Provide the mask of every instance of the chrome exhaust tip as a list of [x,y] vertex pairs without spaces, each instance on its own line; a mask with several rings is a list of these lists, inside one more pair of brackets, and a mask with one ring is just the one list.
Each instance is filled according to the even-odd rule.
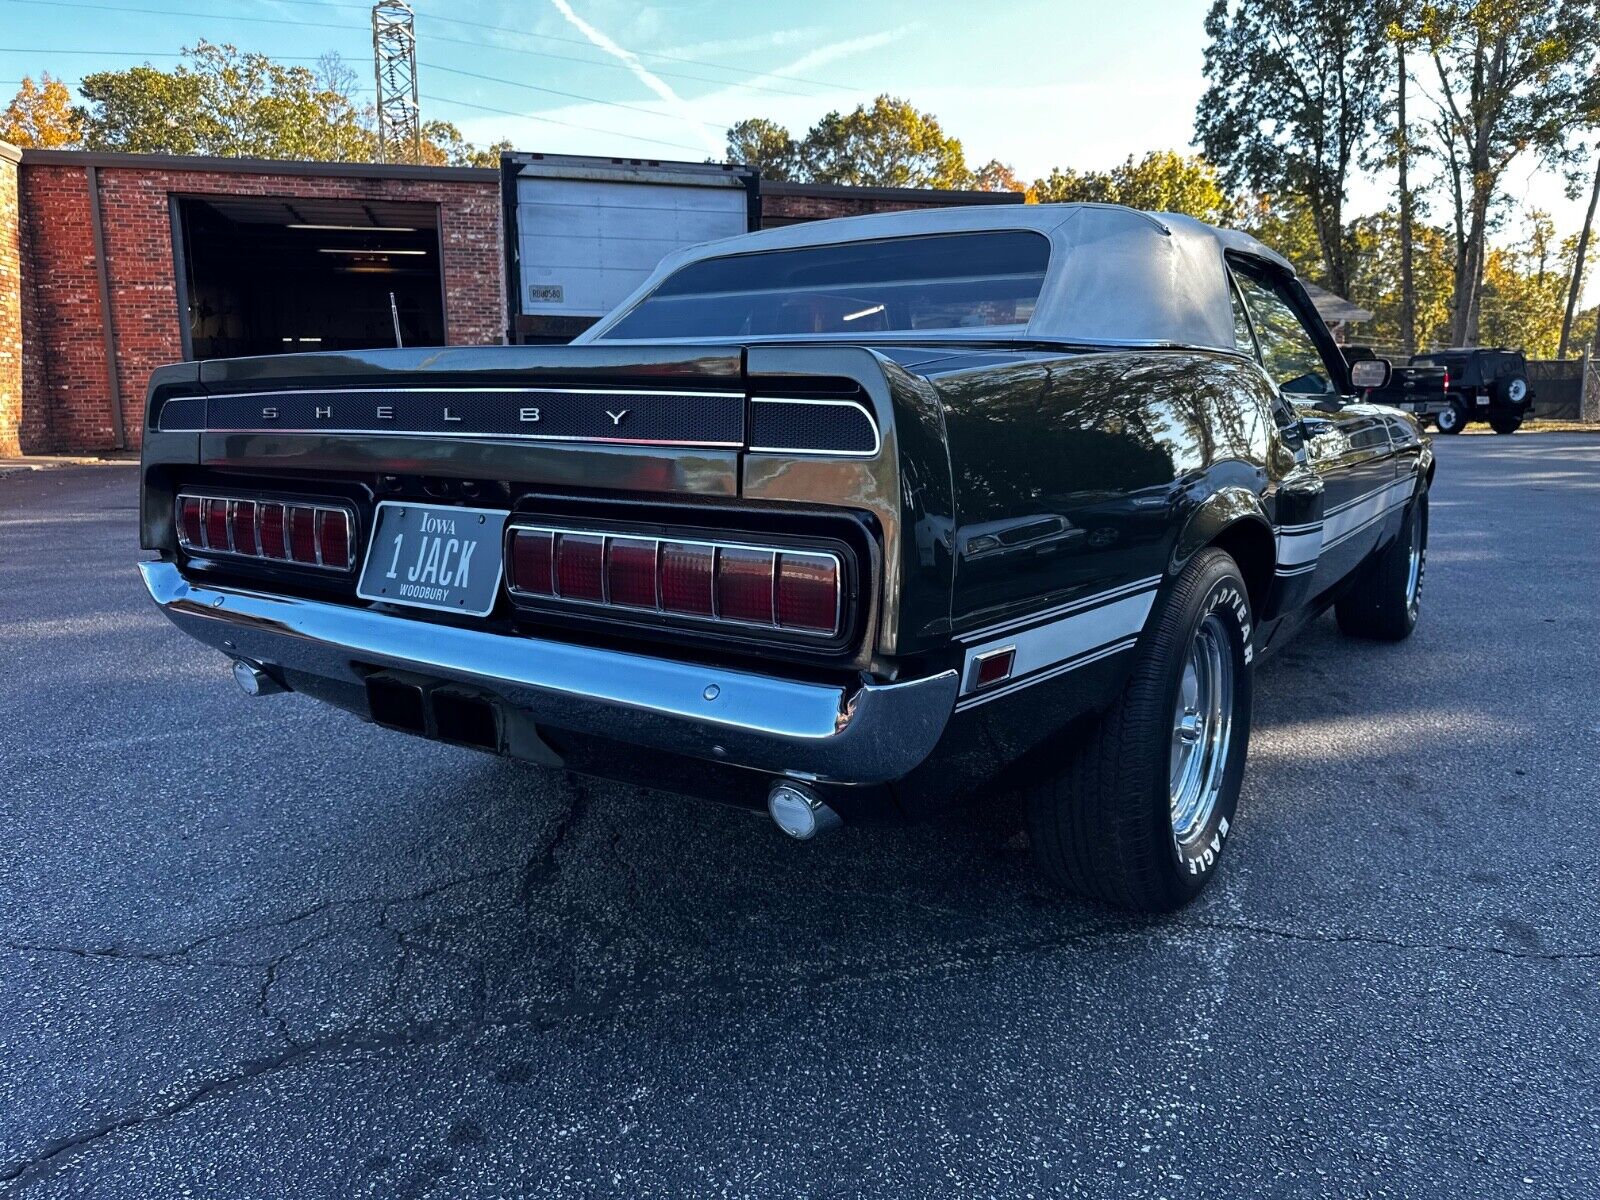
[[241,690],[248,696],[259,697],[282,693],[288,690],[261,667],[244,659],[235,659],[232,664],[233,678]]
[[839,827],[843,824],[842,818],[809,787],[792,781],[780,780],[774,783],[769,793],[767,807],[772,820],[785,833],[798,840],[808,840]]

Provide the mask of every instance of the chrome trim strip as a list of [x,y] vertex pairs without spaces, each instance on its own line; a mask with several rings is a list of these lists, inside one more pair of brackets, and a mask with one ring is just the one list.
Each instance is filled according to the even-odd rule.
[[294,687],[296,674],[360,688],[366,677],[354,665],[405,669],[478,688],[538,722],[789,777],[839,783],[874,784],[901,778],[930,755],[945,730],[959,687],[955,670],[901,682],[840,685],[810,683],[545,639],[515,637],[352,606],[192,584],[168,561],[138,564],[150,596],[180,629],[218,650],[275,668]]
[[741,449],[744,443],[734,442],[618,438],[613,437],[562,435],[538,435],[518,433],[489,433],[387,430],[382,428],[354,429],[268,427],[270,428],[206,429],[185,431],[221,436],[278,434],[304,436],[324,435],[393,438],[428,438],[447,441],[468,439],[525,442],[581,443],[603,445],[628,445],[704,449]]
[[869,409],[858,401],[849,399],[825,399],[777,396],[763,396],[751,398],[751,404],[794,404],[835,407],[853,407],[862,413],[873,433],[873,448],[868,451],[852,451],[821,449],[814,447],[780,447],[749,445],[748,450],[753,453],[772,453],[851,458],[875,458],[882,450],[882,437],[876,421]]

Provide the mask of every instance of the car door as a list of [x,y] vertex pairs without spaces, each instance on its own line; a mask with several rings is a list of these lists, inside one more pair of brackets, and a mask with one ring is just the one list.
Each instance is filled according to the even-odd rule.
[[1302,288],[1289,276],[1261,263],[1245,260],[1230,263],[1251,326],[1260,362],[1279,392],[1281,421],[1294,425],[1309,465],[1324,483],[1321,539],[1311,591],[1316,593],[1336,582],[1361,562],[1378,540],[1395,469],[1388,426],[1379,409],[1356,402],[1344,363]]

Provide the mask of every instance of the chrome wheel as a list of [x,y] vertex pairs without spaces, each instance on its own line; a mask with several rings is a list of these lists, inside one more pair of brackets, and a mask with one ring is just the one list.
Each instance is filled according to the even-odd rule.
[[1234,668],[1232,651],[1221,615],[1212,612],[1200,623],[1183,666],[1177,700],[1173,712],[1170,769],[1170,814],[1173,837],[1180,850],[1192,845],[1203,835],[1212,818],[1223,783],[1231,738],[1234,703]]

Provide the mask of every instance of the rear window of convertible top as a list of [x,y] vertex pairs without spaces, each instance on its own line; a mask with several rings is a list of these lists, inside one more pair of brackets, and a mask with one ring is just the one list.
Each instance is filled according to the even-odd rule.
[[1031,231],[992,231],[864,241],[711,258],[692,262],[668,277],[604,335],[602,340],[831,335],[1025,325],[1030,320],[1044,280],[1050,249],[1048,238]]

